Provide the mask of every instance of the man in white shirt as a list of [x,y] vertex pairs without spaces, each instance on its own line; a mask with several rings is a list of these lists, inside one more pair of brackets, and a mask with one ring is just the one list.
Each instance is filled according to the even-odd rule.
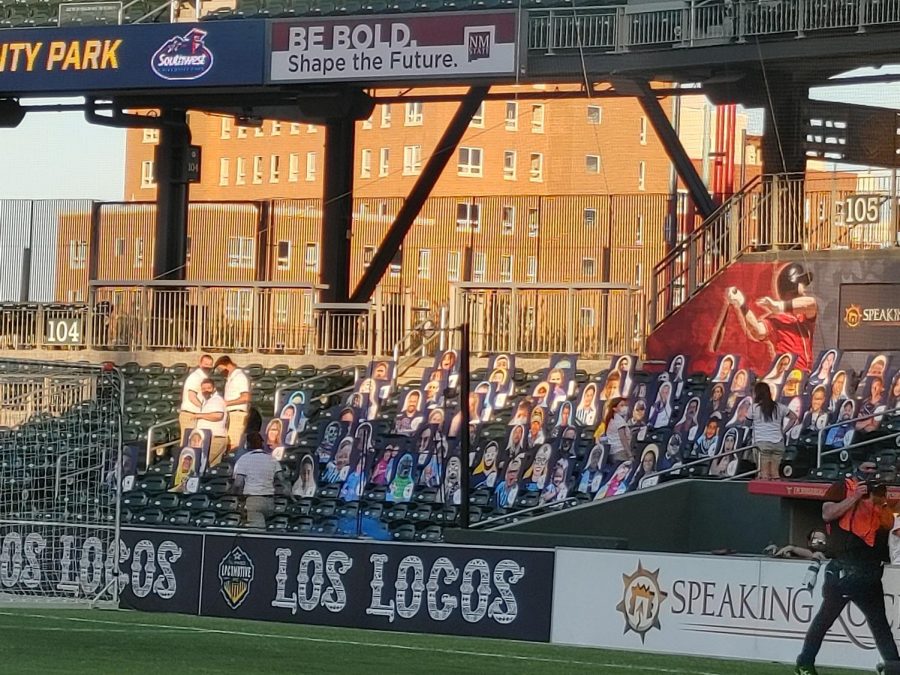
[[204,400],[200,411],[197,415],[196,429],[210,429],[211,435],[210,452],[208,466],[213,467],[219,463],[227,450],[227,417],[225,400],[217,393],[213,380],[206,378],[201,385],[201,394]]
[[247,435],[247,451],[237,461],[234,468],[234,486],[237,493],[245,495],[246,524],[248,528],[259,530],[265,529],[266,519],[274,513],[275,480],[281,469],[281,465],[273,459],[270,453],[265,451],[262,437],[258,433],[252,432]]
[[239,447],[245,430],[251,397],[249,380],[245,373],[227,356],[221,356],[215,363],[216,370],[224,374],[226,378],[224,393],[227,415],[227,426],[228,448],[233,451]]
[[208,354],[204,354],[200,358],[198,367],[188,375],[184,383],[181,403],[179,411],[180,440],[184,440],[185,430],[194,428],[197,420],[197,415],[201,410],[203,403],[201,395],[201,383],[208,378],[213,366],[213,358]]

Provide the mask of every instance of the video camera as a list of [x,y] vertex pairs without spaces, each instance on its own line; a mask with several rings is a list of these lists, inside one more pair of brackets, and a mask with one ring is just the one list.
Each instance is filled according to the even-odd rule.
[[887,485],[883,481],[877,480],[867,480],[865,484],[867,488],[867,498],[874,495],[881,496],[887,496]]

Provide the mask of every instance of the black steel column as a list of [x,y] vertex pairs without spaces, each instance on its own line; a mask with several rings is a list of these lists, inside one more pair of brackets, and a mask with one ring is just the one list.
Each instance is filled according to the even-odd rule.
[[461,467],[460,484],[461,499],[460,504],[460,524],[463,529],[469,529],[469,492],[470,482],[469,478],[471,446],[469,404],[470,382],[469,324],[464,322],[459,328],[460,339],[459,360],[459,391],[461,419],[459,443]]
[[157,208],[154,247],[153,276],[159,280],[183,280],[185,276],[185,266],[187,250],[187,236],[189,189],[185,172],[185,164],[191,140],[186,111],[175,109],[163,109],[159,115],[165,123],[161,128],[156,157]]
[[320,294],[321,301],[326,303],[347,302],[350,295],[350,275],[355,137],[355,119],[350,115],[326,121],[324,181],[321,235],[322,249],[320,259],[320,282],[329,287]]

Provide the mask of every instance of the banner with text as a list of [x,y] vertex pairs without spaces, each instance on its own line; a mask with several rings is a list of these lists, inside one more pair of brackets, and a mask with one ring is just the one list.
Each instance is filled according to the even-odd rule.
[[114,90],[257,85],[262,84],[265,70],[265,34],[264,21],[248,21],[102,26],[14,30],[0,32],[0,94],[36,93],[49,94],[67,92],[85,93]]
[[284,538],[227,534],[189,533],[125,528],[122,536],[128,547],[121,571],[129,586],[121,592],[122,606],[141,610],[198,613],[202,615],[335,626],[549,641],[554,557],[553,551],[449,546],[414,545]]
[[869,284],[842,284],[840,288],[840,320],[838,334],[838,348],[847,351],[877,351],[900,346],[900,283],[873,283]]
[[272,22],[270,30],[270,78],[271,82],[384,81],[395,82],[506,76],[513,76],[517,73],[519,51],[517,43],[519,14],[514,10],[492,12],[448,13],[287,20]]
[[[700,556],[623,553],[561,549],[557,550],[551,642],[597,647],[793,663],[801,649],[804,636],[821,603],[822,570],[813,591],[804,585],[810,562]],[[880,658],[863,616],[855,605],[849,604],[828,633],[818,659],[818,664],[871,669]],[[884,577],[886,610],[896,638],[900,635],[900,568],[886,568]],[[605,583],[596,582],[601,569]]]

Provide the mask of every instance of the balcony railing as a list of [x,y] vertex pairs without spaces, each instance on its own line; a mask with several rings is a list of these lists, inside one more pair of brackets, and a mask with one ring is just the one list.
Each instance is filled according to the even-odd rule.
[[528,49],[551,54],[558,50],[585,49],[618,52],[652,48],[704,46],[791,37],[807,37],[824,33],[864,33],[868,29],[900,24],[900,0],[683,0],[680,7],[671,1],[631,6],[626,5],[570,8],[564,7],[528,11]]

